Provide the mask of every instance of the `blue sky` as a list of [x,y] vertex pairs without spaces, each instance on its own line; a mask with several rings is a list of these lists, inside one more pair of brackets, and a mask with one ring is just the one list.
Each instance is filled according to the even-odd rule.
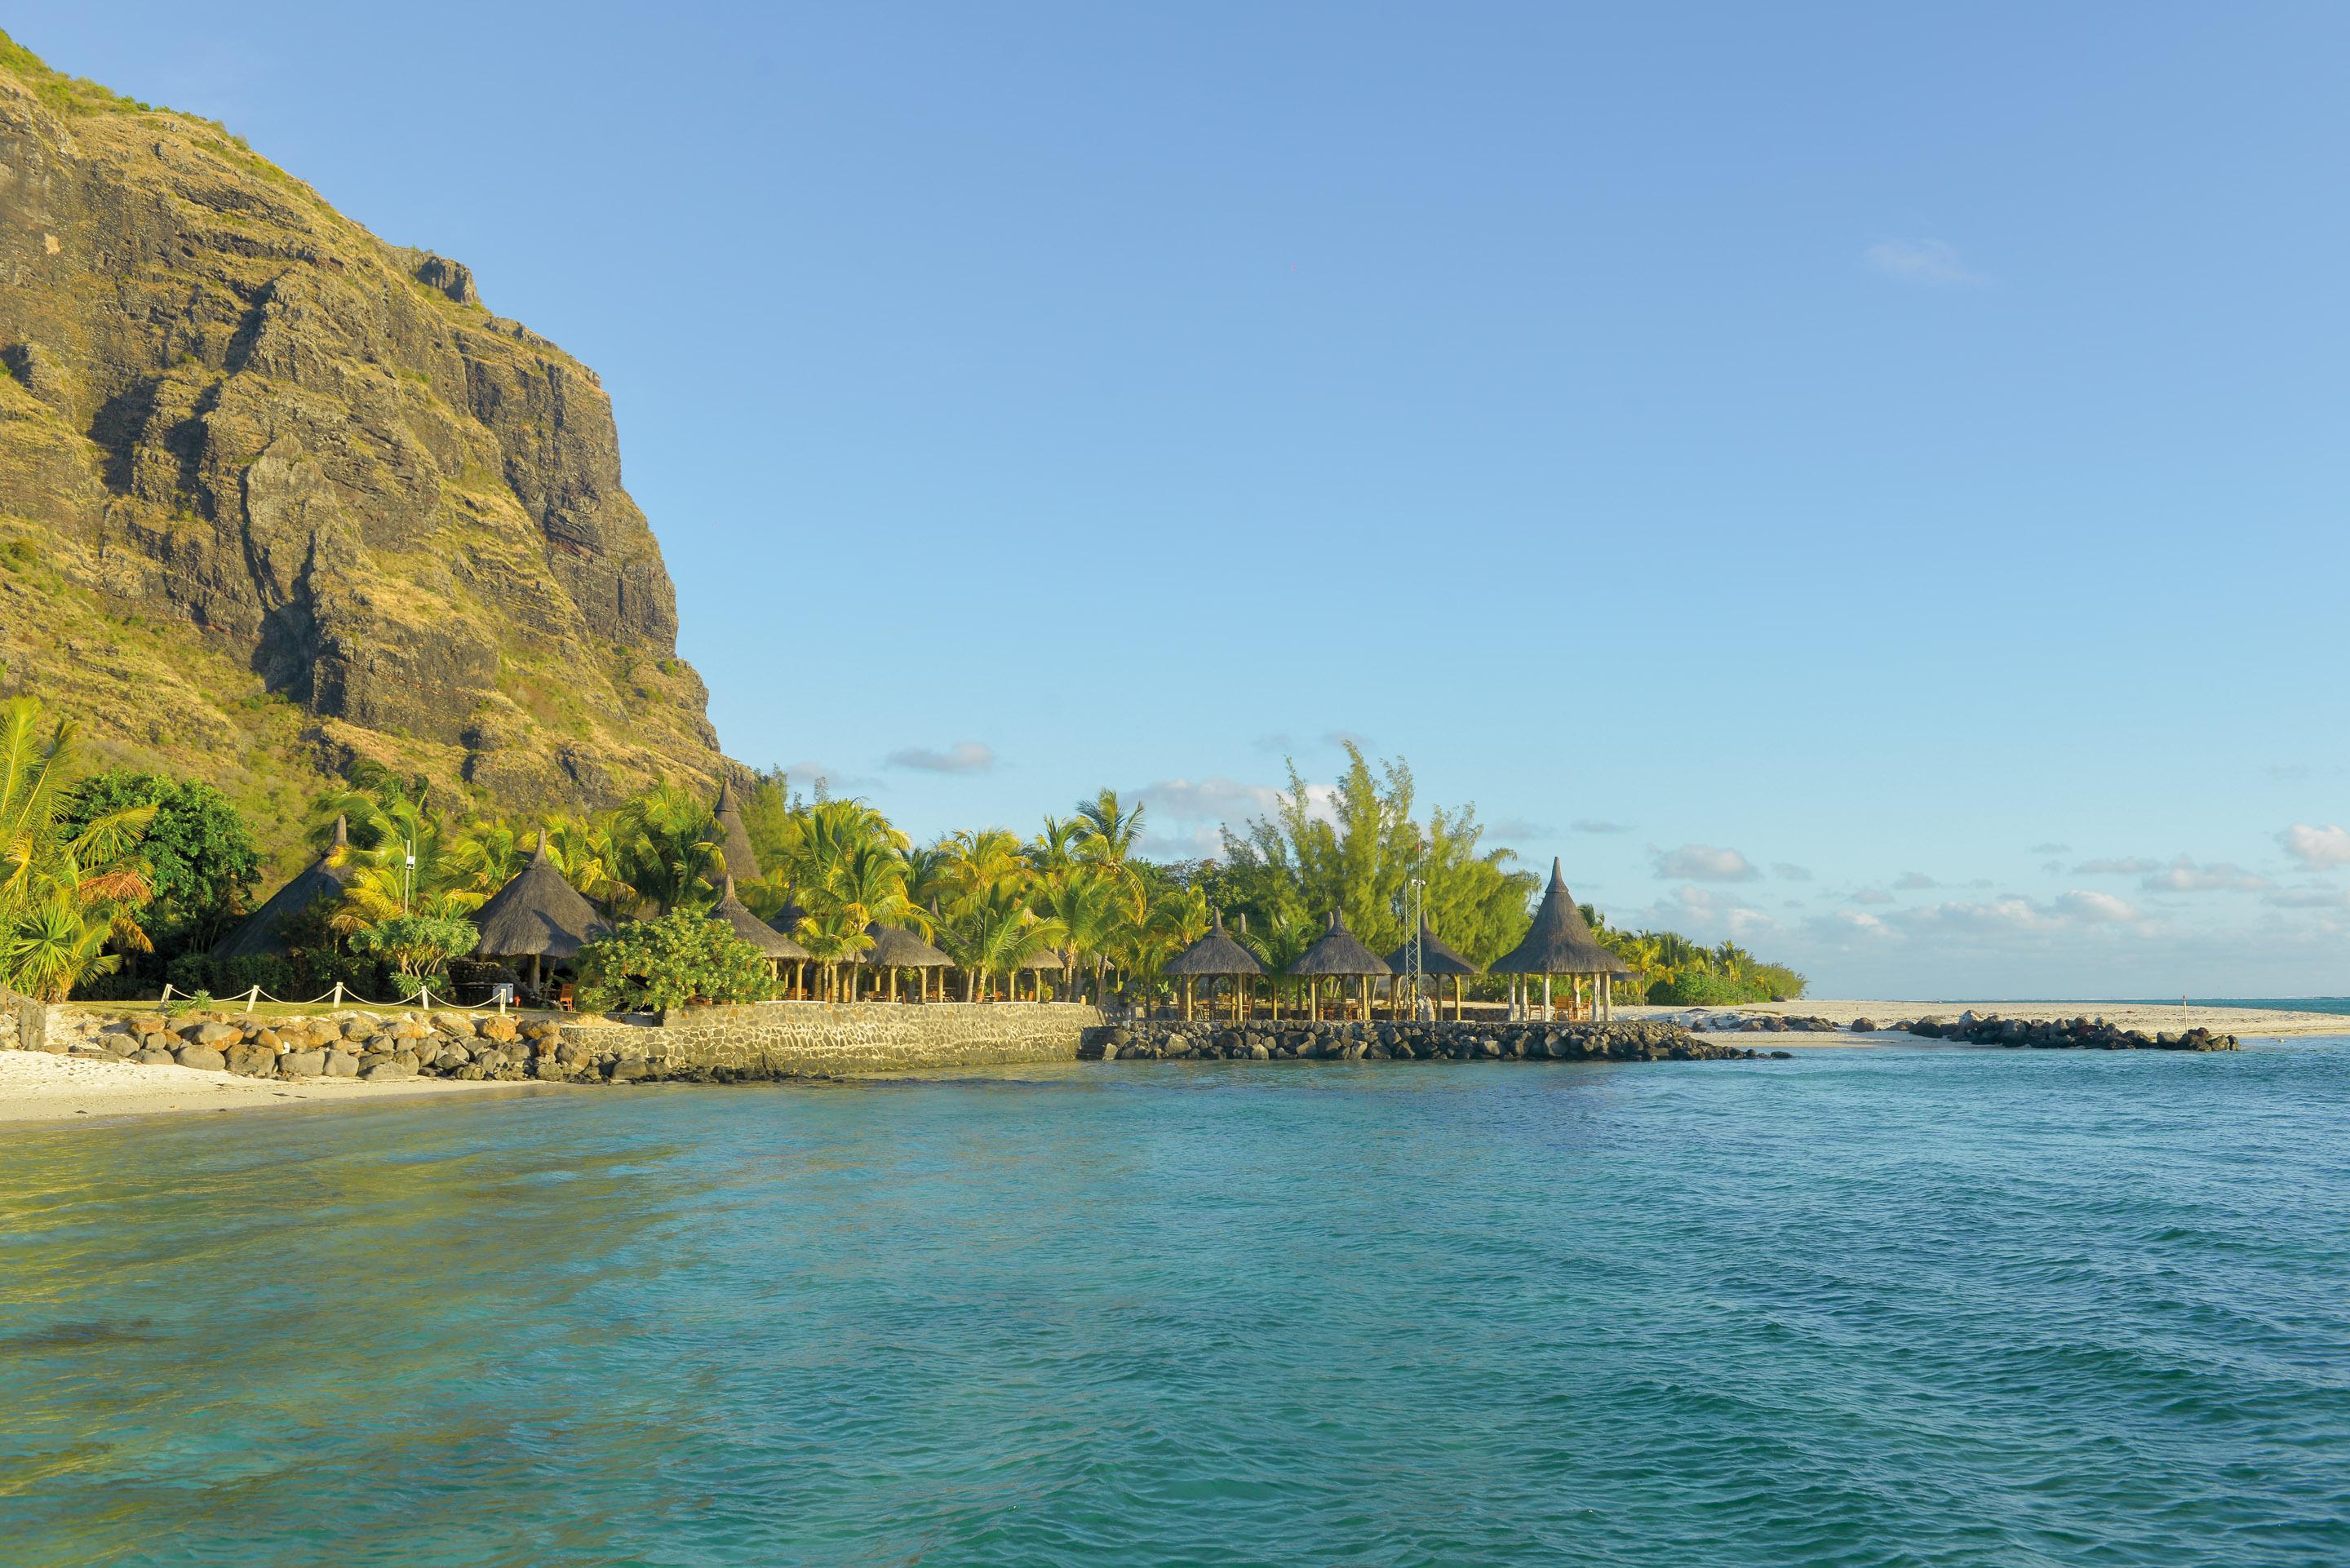
[[2350,751],[2339,640],[2350,474],[2344,60],[2350,11],[2337,5],[1810,6],[474,6],[443,16],[379,6],[34,4],[5,25],[54,65],[227,123],[381,235],[467,261],[487,299],[597,366],[617,403],[629,484],[657,526],[723,743],[745,762],[825,770],[916,830],[1035,820],[1105,783],[1144,794],[1170,853],[1259,808],[1290,753],[1311,780],[1333,776],[1341,733],[1411,762],[1425,801],[1474,801],[1498,836],[1624,921],[1667,923],[1795,961],[1825,994],[2302,994],[2350,989]]

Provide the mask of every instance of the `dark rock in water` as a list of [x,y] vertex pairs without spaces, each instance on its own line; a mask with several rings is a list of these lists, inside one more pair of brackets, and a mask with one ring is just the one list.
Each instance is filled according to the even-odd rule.
[[1794,1053],[1783,1049],[1771,1051],[1770,1054],[1773,1059],[1790,1060],[1794,1059]]
[[623,1057],[613,1063],[608,1074],[608,1078],[614,1082],[627,1082],[644,1078],[650,1073],[650,1064],[641,1057]]
[[1875,1032],[1879,1026],[1873,1021],[1865,1015],[1855,1019],[1849,1027],[1855,1032]]

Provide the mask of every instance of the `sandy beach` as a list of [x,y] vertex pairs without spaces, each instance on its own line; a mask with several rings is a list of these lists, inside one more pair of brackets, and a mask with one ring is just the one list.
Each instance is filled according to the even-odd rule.
[[436,1079],[369,1084],[353,1079],[263,1079],[170,1065],[151,1065],[16,1050],[0,1050],[0,1125],[88,1121],[146,1115],[213,1113],[312,1106],[353,1106],[415,1096],[484,1092],[529,1093],[556,1092],[557,1086]]

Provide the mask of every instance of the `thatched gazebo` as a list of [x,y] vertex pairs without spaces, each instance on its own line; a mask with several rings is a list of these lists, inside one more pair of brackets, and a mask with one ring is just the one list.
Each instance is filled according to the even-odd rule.
[[1196,982],[1199,979],[1229,979],[1232,981],[1233,1016],[1236,1023],[1246,1017],[1248,981],[1265,972],[1254,956],[1224,931],[1221,911],[1216,912],[1211,930],[1166,962],[1161,974],[1183,981],[1183,1017],[1188,1022],[1193,1017]]
[[603,919],[556,868],[549,856],[546,832],[542,828],[532,860],[471,917],[480,935],[473,955],[484,959],[529,959],[529,988],[540,989],[544,961],[575,959],[585,945],[610,933]]
[[1290,975],[1309,981],[1309,1019],[1318,1019],[1318,984],[1323,978],[1357,979],[1359,1016],[1367,1021],[1370,1015],[1369,981],[1393,972],[1388,963],[1363,945],[1344,924],[1336,909],[1328,913],[1326,932],[1286,971]]
[[[1462,979],[1479,972],[1476,966],[1437,937],[1423,915],[1419,930],[1419,969],[1423,975],[1451,978],[1455,1022],[1462,1017]],[[1408,975],[1412,968],[1413,944],[1409,939],[1387,961],[1398,977]]]
[[[772,929],[798,945],[797,934],[802,923],[807,917],[807,911],[795,901],[787,901],[768,924]],[[795,966],[795,988],[803,1001],[807,995],[804,967]]]
[[737,881],[757,881],[763,874],[734,795],[731,781],[723,781],[714,808],[724,874]]
[[284,928],[292,919],[322,898],[340,899],[348,871],[339,864],[348,848],[346,818],[338,816],[329,846],[311,865],[272,895],[263,905],[210,950],[213,961],[256,957],[288,957],[289,951]]
[[1065,974],[1067,967],[1059,953],[1048,948],[1040,950],[1017,966],[1015,973],[1024,972],[1034,974],[1032,1001],[1043,1002],[1044,975],[1047,973]]
[[877,922],[867,926],[866,932],[873,945],[850,960],[852,963],[888,971],[888,1001],[896,1002],[898,972],[902,970],[918,971],[921,988],[919,1000],[929,1001],[931,972],[953,967],[953,961],[945,953],[909,929],[884,926]]
[[775,967],[787,961],[796,966],[813,957],[809,950],[791,937],[762,920],[737,898],[734,877],[730,874],[723,878],[722,897],[712,911],[712,919],[726,922],[739,938],[760,951]]
[[[1515,950],[1491,966],[1491,972],[1523,977],[1542,975],[1544,1016],[1550,1013],[1552,976],[1571,976],[1576,996],[1570,1013],[1579,1012],[1583,981],[1587,976],[1595,981],[1592,1015],[1596,1019],[1612,1016],[1612,990],[1606,979],[1633,972],[1627,965],[1599,943],[1564,882],[1560,861],[1555,858],[1552,876],[1529,931]],[[1523,979],[1513,982],[1514,1010],[1522,1016],[1529,1005]]]

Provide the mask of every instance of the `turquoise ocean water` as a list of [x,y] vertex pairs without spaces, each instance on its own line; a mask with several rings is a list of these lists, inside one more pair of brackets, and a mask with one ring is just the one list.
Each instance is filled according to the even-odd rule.
[[2344,1564],[2350,1552],[2350,1044],[2322,1040],[2222,1054],[1817,1050],[1787,1063],[1627,1065],[1112,1064],[841,1086],[619,1090],[0,1135],[0,1563],[47,1564]]

